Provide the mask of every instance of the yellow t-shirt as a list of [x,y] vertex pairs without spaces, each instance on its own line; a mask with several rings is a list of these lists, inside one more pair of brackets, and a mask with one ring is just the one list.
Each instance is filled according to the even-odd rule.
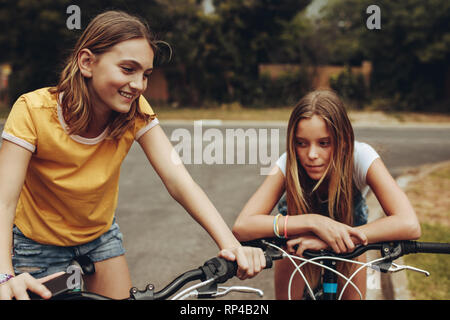
[[[46,87],[23,95],[15,102],[4,127],[2,138],[21,146],[33,153],[30,162],[21,194],[17,206],[14,224],[29,238],[41,243],[64,246],[71,246],[86,243],[95,239],[107,231],[112,224],[115,210],[117,205],[120,167],[133,142],[158,123],[156,118],[148,123],[140,119],[136,119],[134,127],[130,129],[118,140],[104,139],[107,133],[107,128],[100,136],[91,139],[75,135],[68,135],[62,112],[55,95],[50,93]],[[146,114],[154,114],[146,99],[141,96],[139,102],[140,109]]]

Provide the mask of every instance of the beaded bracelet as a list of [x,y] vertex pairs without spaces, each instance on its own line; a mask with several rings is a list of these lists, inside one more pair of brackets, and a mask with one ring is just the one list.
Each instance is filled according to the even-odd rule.
[[0,274],[0,284],[2,284],[8,281],[15,276],[8,274]]

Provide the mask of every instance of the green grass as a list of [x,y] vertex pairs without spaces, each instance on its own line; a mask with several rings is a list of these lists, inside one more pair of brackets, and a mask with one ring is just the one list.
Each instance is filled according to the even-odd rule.
[[[423,300],[450,300],[450,255],[438,254],[413,254],[404,257],[405,264],[429,271],[431,276],[427,277],[417,272],[407,271],[407,275],[411,294],[414,299]],[[450,243],[450,228],[442,225],[422,223],[422,236],[419,241],[432,242],[443,242]]]

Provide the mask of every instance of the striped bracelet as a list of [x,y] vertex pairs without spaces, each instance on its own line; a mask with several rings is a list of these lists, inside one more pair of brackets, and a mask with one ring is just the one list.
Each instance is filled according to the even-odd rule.
[[279,238],[284,239],[284,236],[280,235],[279,233],[278,220],[280,215],[281,217],[281,214],[277,214],[274,218],[273,225],[273,230],[275,235]]

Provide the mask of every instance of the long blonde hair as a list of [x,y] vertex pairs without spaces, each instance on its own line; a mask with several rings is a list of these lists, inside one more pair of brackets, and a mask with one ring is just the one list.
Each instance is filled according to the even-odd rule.
[[[293,215],[313,213],[319,213],[314,211],[318,209],[314,196],[319,186],[323,183],[328,183],[328,213],[329,217],[348,225],[353,225],[353,170],[354,132],[344,106],[337,94],[329,90],[320,90],[311,92],[305,96],[298,102],[290,116],[287,132],[286,194],[288,214]],[[320,117],[325,121],[331,137],[332,151],[330,162],[324,174],[318,182],[311,180],[297,158],[295,147],[295,136],[299,122],[303,119],[310,118],[316,115]],[[314,268],[308,267],[306,272],[311,282],[316,283],[319,276],[313,274]]]
[[[106,11],[92,19],[77,42],[60,76],[60,80],[56,87],[51,88],[50,92],[56,94],[61,97],[60,102],[64,119],[68,125],[69,134],[79,134],[86,131],[93,116],[93,109],[92,100],[89,94],[86,78],[82,76],[79,68],[77,59],[79,52],[83,49],[89,49],[94,55],[100,55],[106,52],[119,43],[128,40],[140,38],[146,39],[154,52],[156,53],[157,49],[157,42],[150,31],[146,22],[135,16],[133,16],[121,11]],[[113,116],[110,120],[108,139],[118,138],[124,134],[129,128],[133,126],[136,117],[146,120],[154,119],[156,115],[148,115],[140,111],[138,99],[133,102],[128,113],[123,113],[113,112]]]

